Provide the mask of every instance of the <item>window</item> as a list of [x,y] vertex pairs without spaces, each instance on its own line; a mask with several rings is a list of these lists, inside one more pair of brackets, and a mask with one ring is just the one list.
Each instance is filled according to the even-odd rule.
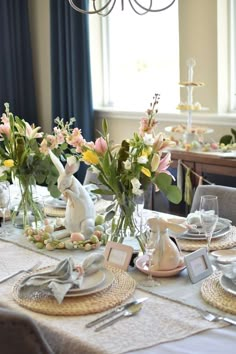
[[[125,3],[125,8],[122,12],[117,3],[111,14],[104,18],[97,16],[90,16],[90,26],[93,26],[90,32],[91,38],[91,52],[93,87],[94,105],[112,108],[119,110],[123,110],[142,111],[147,108],[147,102],[151,101],[154,93],[159,93],[161,97],[159,108],[161,112],[176,112],[176,107],[179,102],[179,51],[178,18],[178,2],[176,1],[172,7],[165,11],[158,13],[151,13],[141,16],[135,14],[128,3]],[[99,45],[95,45],[96,40],[98,44],[99,32],[102,39],[101,52]],[[94,21],[100,21],[100,27]],[[94,38],[96,32],[97,39]],[[98,27],[96,31],[94,26]]]

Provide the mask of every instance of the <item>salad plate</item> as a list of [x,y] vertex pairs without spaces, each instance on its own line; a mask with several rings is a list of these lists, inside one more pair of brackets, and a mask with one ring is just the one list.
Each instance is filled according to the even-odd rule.
[[[222,237],[228,233],[230,231],[231,227],[231,222],[228,220],[219,218],[219,222],[217,223],[216,230],[213,232],[212,239],[216,239]],[[184,233],[177,236],[177,238],[185,239],[190,240],[204,240],[206,239],[202,227],[201,228],[200,226],[195,229],[193,228],[189,230],[188,230]]]
[[170,277],[178,274],[183,270],[187,267],[186,266],[185,264],[178,267],[174,269],[168,270],[160,270],[154,271],[156,270],[150,271],[149,271],[147,263],[147,257],[148,256],[144,255],[137,258],[136,263],[136,267],[142,272],[146,274],[150,274],[155,277]]
[[81,288],[73,288],[69,290],[65,297],[76,297],[80,296],[91,295],[104,290],[110,287],[112,284],[114,280],[114,275],[110,270],[106,269],[105,269],[101,271],[100,271],[103,275],[103,276],[99,274],[99,275],[95,276],[94,274],[94,279],[86,280],[85,279],[90,277],[85,277],[84,279],[84,283]]
[[230,279],[223,275],[220,278],[220,284],[221,286],[225,291],[234,295],[236,295],[236,284]]
[[224,263],[232,262],[236,262],[236,249],[222,249],[224,250],[219,250],[211,252],[211,254],[215,257],[221,262],[226,262]]

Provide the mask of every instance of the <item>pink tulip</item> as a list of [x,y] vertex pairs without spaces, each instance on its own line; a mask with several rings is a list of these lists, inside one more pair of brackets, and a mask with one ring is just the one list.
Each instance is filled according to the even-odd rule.
[[6,135],[8,138],[10,135],[10,128],[9,119],[6,115],[5,113],[4,113],[1,118],[1,120],[3,124],[0,124],[0,135]]
[[96,139],[94,148],[96,152],[102,155],[104,155],[107,150],[107,144],[105,140],[103,139],[105,138],[99,137],[101,138]]

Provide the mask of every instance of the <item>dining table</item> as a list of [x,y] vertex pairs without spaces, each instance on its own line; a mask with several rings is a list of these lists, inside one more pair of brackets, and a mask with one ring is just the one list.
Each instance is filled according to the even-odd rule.
[[[203,310],[222,316],[226,316],[236,321],[236,295],[229,294],[219,287],[220,270],[216,269],[212,274],[198,282],[192,284],[186,267],[182,267],[181,271],[171,276],[157,277],[157,285],[149,288],[143,286],[143,282],[147,276],[144,272],[140,271],[134,262],[129,265],[127,271],[114,267],[109,267],[115,275],[115,285],[96,294],[66,298],[60,304],[55,301],[42,301],[36,307],[37,299],[23,300],[18,297],[16,290],[26,273],[21,273],[0,284],[0,306],[29,316],[36,322],[52,349],[54,353],[113,354],[131,353],[142,354],[204,353],[231,354],[236,353],[236,326],[223,321],[207,321],[203,316]],[[31,267],[37,262],[41,263],[39,267],[45,269],[55,265],[64,259],[71,258],[75,264],[80,264],[88,255],[93,253],[104,254],[105,246],[89,251],[74,249],[56,249],[50,252],[46,248],[40,249],[36,248],[34,243],[28,241],[22,229],[14,227],[9,219],[6,224],[7,236],[0,238],[0,279],[19,270],[25,270]],[[148,299],[142,303],[142,308],[135,316],[125,317],[97,333],[95,327],[87,328],[86,324],[113,310],[121,304],[144,297]],[[231,241],[230,248],[236,249],[236,226],[232,225],[231,230]],[[193,251],[183,243],[182,251],[183,257]],[[130,238],[126,242],[137,248],[136,239]],[[156,215],[154,211],[145,210],[146,215]],[[46,189],[42,188],[39,192],[46,195]],[[211,262],[216,264],[214,257],[210,255]]]

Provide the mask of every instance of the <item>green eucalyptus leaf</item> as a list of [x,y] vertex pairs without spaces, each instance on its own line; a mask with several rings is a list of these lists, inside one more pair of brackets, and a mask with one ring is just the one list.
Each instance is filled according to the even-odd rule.
[[177,186],[173,185],[169,186],[166,196],[169,201],[175,204],[179,204],[181,202],[182,198],[182,194],[180,190]]

